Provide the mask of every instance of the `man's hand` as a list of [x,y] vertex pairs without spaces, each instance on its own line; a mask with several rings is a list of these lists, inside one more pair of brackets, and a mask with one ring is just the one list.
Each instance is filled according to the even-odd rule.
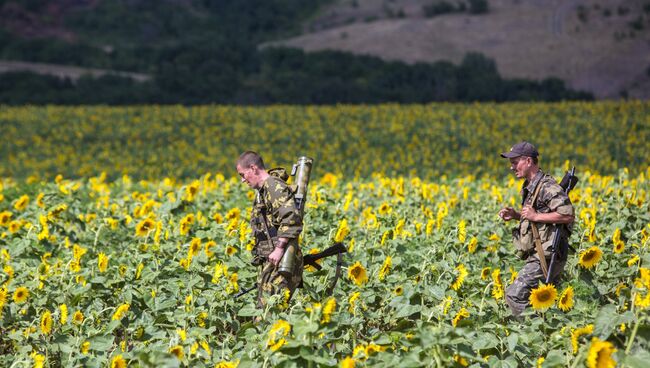
[[520,218],[520,214],[515,210],[511,207],[505,207],[499,211],[498,216],[502,218],[505,221],[509,221],[514,219],[518,219]]
[[538,217],[538,213],[535,210],[535,209],[528,205],[523,207],[522,210],[521,214],[521,218],[534,222],[537,222]]
[[276,266],[277,266],[282,258],[283,255],[285,250],[282,248],[277,247],[269,254],[268,258],[271,263]]

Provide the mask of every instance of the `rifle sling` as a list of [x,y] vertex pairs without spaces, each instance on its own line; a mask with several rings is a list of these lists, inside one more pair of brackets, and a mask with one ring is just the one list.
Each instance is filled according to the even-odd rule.
[[[275,248],[275,245],[273,241],[272,237],[270,233],[266,215],[266,206],[262,206],[260,209],[261,216],[263,221],[262,222],[264,228],[264,232],[267,238],[271,245]],[[261,194],[259,190],[257,192],[257,202],[261,204]]]
[[[538,229],[535,222],[529,221],[532,229],[535,246],[537,254],[539,258],[545,281],[548,277],[548,268],[544,251]],[[541,183],[538,183],[533,194],[531,204],[533,208],[541,188]]]

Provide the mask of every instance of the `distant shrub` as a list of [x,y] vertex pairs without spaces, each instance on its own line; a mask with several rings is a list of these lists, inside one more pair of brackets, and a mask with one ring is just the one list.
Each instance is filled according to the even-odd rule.
[[644,29],[644,20],[642,16],[638,16],[636,19],[628,23],[631,28],[637,31],[640,31]]
[[434,3],[422,6],[425,17],[430,18],[438,15],[456,12],[458,12],[458,8],[454,5],[448,2],[443,0],[444,1],[438,1]]
[[469,0],[469,13],[472,14],[484,14],[488,12],[488,1],[486,0]]
[[584,6],[583,5],[579,5],[577,8],[577,14],[578,18],[581,22],[586,23],[588,20],[588,14],[589,10]]

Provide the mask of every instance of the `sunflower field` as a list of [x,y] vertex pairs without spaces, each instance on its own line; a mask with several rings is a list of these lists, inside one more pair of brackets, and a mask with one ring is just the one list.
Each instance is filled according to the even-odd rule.
[[[650,104],[643,102],[546,104],[294,107],[245,108],[241,107],[25,107],[0,109],[4,140],[0,150],[0,367],[409,367],[432,366],[645,367],[650,359],[650,162],[649,158]],[[341,240],[347,247],[341,276],[331,296],[326,293],[335,271],[335,257],[320,260],[323,270],[305,269],[304,285],[288,304],[280,294],[264,310],[256,309],[254,292],[235,299],[234,295],[254,284],[257,270],[250,265],[251,234],[249,220],[253,193],[235,177],[234,160],[246,149],[258,150],[274,166],[290,167],[300,154],[316,158],[300,242],[304,253],[316,253]],[[522,319],[513,319],[504,301],[504,291],[524,264],[515,255],[510,236],[513,223],[504,223],[496,214],[504,206],[517,206],[521,182],[508,174],[508,163],[497,155],[522,138],[531,140],[540,149],[542,168],[558,177],[575,163],[580,181],[570,195],[577,216],[562,284],[538,286]]]

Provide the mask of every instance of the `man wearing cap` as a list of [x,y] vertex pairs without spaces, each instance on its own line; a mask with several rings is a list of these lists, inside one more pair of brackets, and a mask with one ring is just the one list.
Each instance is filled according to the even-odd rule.
[[542,172],[538,164],[538,152],[533,144],[523,141],[513,146],[509,152],[502,153],[501,157],[509,159],[511,169],[517,177],[525,179],[522,188],[522,210],[518,211],[511,207],[502,208],[498,214],[504,221],[519,220],[519,226],[513,229],[513,241],[519,257],[526,262],[524,267],[520,271],[515,281],[506,289],[505,296],[506,301],[514,316],[519,316],[528,305],[531,290],[545,281],[548,263],[550,262],[553,233],[557,226],[561,227],[560,251],[553,266],[550,282],[556,283],[565,266],[567,255],[568,241],[574,219],[574,209],[567,195],[557,183],[553,177]]

